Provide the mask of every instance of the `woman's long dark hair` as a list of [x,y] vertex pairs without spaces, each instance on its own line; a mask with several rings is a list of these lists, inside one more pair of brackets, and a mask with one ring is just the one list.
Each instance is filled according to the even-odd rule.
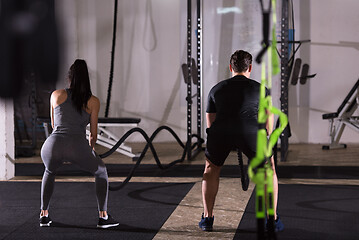
[[78,59],[77,58],[70,68],[68,75],[68,79],[70,83],[71,97],[76,109],[81,113],[83,108],[87,109],[87,103],[90,98],[92,95],[87,65],[85,61],[86,60]]

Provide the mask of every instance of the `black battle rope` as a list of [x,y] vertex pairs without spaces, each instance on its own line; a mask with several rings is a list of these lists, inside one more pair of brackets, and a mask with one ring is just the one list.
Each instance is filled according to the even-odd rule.
[[240,149],[237,149],[237,156],[240,169],[241,184],[242,188],[243,191],[247,191],[249,186],[249,180],[247,168],[249,168],[244,165],[243,160],[242,153]]
[[[120,185],[113,187],[109,185],[109,190],[114,191],[120,190],[122,188],[129,182],[138,166],[139,166],[147,151],[149,147],[157,164],[157,165],[161,170],[167,169],[176,164],[184,161],[186,154],[187,149],[187,145],[185,146],[176,134],[172,129],[166,126],[161,126],[155,130],[153,134],[149,137],[143,129],[137,127],[133,128],[126,132],[112,148],[108,151],[104,153],[99,155],[101,158],[105,158],[112,154],[129,136],[136,132],[138,132],[143,136],[147,143],[140,155],[138,159],[134,165],[124,181]],[[155,149],[152,143],[157,134],[163,130],[167,130],[176,140],[180,146],[184,149],[181,158],[171,162],[171,163],[164,165],[160,162],[159,158]],[[197,137],[199,136],[194,134],[192,137]]]
[[117,20],[117,12],[118,0],[115,0],[114,12],[113,29],[112,49],[111,52],[111,62],[110,71],[109,82],[108,87],[106,104],[105,113],[105,117],[108,117],[109,113],[109,109],[111,97],[112,87],[113,80],[114,64],[115,51],[116,39]]

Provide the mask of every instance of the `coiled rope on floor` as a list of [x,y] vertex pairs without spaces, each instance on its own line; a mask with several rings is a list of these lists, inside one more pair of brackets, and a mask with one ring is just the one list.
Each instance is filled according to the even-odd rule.
[[[156,129],[150,138],[144,130],[138,127],[128,130],[118,141],[110,150],[104,153],[99,155],[101,158],[105,158],[109,156],[116,151],[119,146],[131,135],[137,132],[141,134],[147,143],[136,162],[129,173],[124,181],[120,185],[116,186],[109,186],[109,190],[116,191],[122,189],[130,180],[133,176],[136,169],[137,169],[145,155],[149,147],[157,164],[157,165],[161,170],[167,169],[178,163],[183,162],[185,158],[187,149],[188,147],[186,143],[186,147],[179,138],[177,134],[168,126],[161,126]],[[156,136],[163,130],[167,130],[176,140],[177,142],[183,149],[182,157],[167,164],[163,165],[160,161],[156,151],[152,143]],[[192,138],[194,137],[198,138],[200,137],[193,133]],[[194,146],[188,146],[192,148]]]

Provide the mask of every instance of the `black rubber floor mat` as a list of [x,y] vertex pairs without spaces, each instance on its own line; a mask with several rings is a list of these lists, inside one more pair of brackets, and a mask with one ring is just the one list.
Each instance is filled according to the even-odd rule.
[[41,182],[0,182],[0,239],[115,239],[152,239],[175,209],[180,202],[192,187],[194,183],[130,183],[119,192],[109,192],[109,202],[108,207],[109,213],[121,224],[117,227],[103,230],[96,228],[98,217],[94,183],[68,183],[60,182],[56,183],[52,200],[50,206],[50,216],[53,222],[51,227],[39,227],[40,197]]
[[[278,211],[285,228],[283,232],[277,233],[277,239],[320,240],[353,239],[358,239],[359,233],[359,186],[323,185],[279,185],[279,200]],[[237,231],[234,239],[257,239],[256,231],[255,202],[254,192],[253,192]]]

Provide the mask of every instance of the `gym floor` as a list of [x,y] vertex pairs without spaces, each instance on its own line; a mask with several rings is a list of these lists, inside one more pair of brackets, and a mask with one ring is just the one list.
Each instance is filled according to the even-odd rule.
[[[255,185],[251,182],[248,191],[241,190],[239,172],[236,176],[237,164],[237,157],[235,152],[231,153],[224,166],[215,208],[215,223],[213,232],[203,232],[197,226],[202,212],[201,179],[204,163],[204,152],[202,152],[191,162],[185,161],[178,166],[174,167],[175,171],[167,170],[158,170],[151,153],[148,152],[140,165],[147,168],[139,169],[140,174],[136,174],[129,183],[170,183],[174,184],[189,183],[194,184],[175,208],[159,230],[154,233],[150,238],[157,239],[200,239],[204,238],[219,239],[255,239],[255,225],[246,230],[245,223],[241,222],[245,213],[255,209],[246,209]],[[290,235],[292,225],[290,221],[294,221],[284,204],[287,199],[280,199],[285,197],[284,191],[281,196],[281,188],[286,189],[283,185],[304,186],[359,186],[359,178],[357,173],[359,168],[359,145],[348,145],[347,149],[328,150],[322,150],[321,145],[311,144],[291,144],[289,150],[287,162],[281,162],[278,158],[279,194],[279,212],[286,227],[284,232],[279,234],[279,239],[287,239]],[[125,173],[112,171],[114,165],[119,169],[122,165],[126,168],[134,163],[132,159],[121,154],[115,153],[104,160],[108,167],[110,183],[120,182],[126,177]],[[168,163],[181,157],[182,150],[177,143],[155,143],[155,147],[162,163]],[[19,175],[17,169],[16,177],[7,182],[21,183],[26,182],[40,182],[42,175],[36,173]],[[93,182],[93,177],[87,176],[65,176],[60,174],[55,181],[68,183]],[[31,158],[21,158],[15,160],[18,166],[25,163],[39,166],[42,162],[38,155]],[[325,239],[332,229],[320,230],[316,234],[316,239]],[[145,144],[132,143],[133,152],[140,152]],[[16,228],[11,234],[0,235],[0,239],[15,239]],[[354,239],[357,230],[353,229],[346,232],[346,239]],[[354,223],[359,221],[359,206],[351,210],[356,218]],[[100,153],[105,152],[105,148],[98,146],[96,150]],[[113,216],[121,222],[127,216]],[[299,238],[292,237],[291,239],[312,239],[303,235]],[[339,195],[332,198],[340,205]],[[353,202],[357,196],[345,196]],[[110,192],[110,204],[112,195],[120,194],[119,192]],[[312,222],[311,227],[315,226],[315,218],[310,220]],[[69,230],[65,228],[60,230],[65,232]],[[337,212],[343,211],[339,206]],[[56,240],[56,234],[51,237]],[[5,189],[0,190],[2,195]],[[57,216],[52,216],[53,221]],[[37,223],[37,218],[32,220]],[[41,240],[41,235],[36,236]],[[325,201],[329,199],[321,199]]]

